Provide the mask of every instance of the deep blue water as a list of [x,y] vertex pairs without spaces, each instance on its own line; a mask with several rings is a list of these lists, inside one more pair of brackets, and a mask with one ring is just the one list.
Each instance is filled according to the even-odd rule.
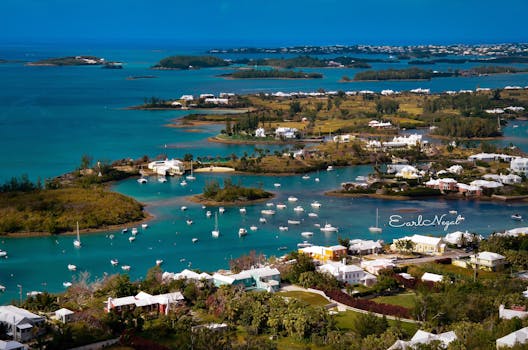
[[[96,160],[112,160],[166,154],[170,157],[181,157],[186,153],[213,157],[253,151],[253,146],[207,144],[207,137],[217,134],[222,126],[202,127],[200,133],[190,133],[178,128],[166,128],[165,124],[189,112],[175,111],[130,111],[123,108],[142,103],[145,97],[173,98],[185,94],[230,92],[245,93],[257,92],[333,90],[403,90],[421,87],[435,91],[503,87],[507,85],[528,86],[528,74],[490,76],[486,77],[437,79],[429,82],[370,82],[342,84],[338,82],[343,75],[354,76],[355,69],[323,69],[324,79],[308,81],[266,80],[226,80],[215,77],[227,69],[205,69],[194,71],[153,71],[148,68],[167,55],[182,53],[202,53],[206,48],[179,48],[169,50],[157,48],[126,49],[35,46],[14,46],[0,48],[0,58],[15,60],[30,60],[68,55],[89,54],[126,62],[124,70],[107,70],[96,67],[28,67],[20,63],[0,64],[0,137],[2,148],[0,155],[0,181],[26,173],[33,179],[59,175],[78,166],[82,155],[89,154]],[[165,259],[164,269],[175,272],[189,266],[206,270],[225,268],[229,259],[254,249],[267,255],[283,254],[279,247],[295,248],[297,243],[304,240],[299,234],[303,231],[314,231],[312,243],[335,245],[337,234],[323,234],[313,225],[328,222],[340,228],[339,236],[390,239],[407,233],[446,234],[441,227],[418,228],[405,230],[387,227],[389,215],[400,214],[410,221],[420,214],[428,217],[455,209],[467,219],[449,230],[466,229],[485,234],[524,224],[510,221],[509,216],[516,211],[528,216],[525,204],[505,205],[493,203],[436,200],[391,202],[368,199],[351,199],[323,197],[322,193],[370,172],[371,167],[353,167],[319,174],[321,181],[303,180],[297,176],[283,177],[237,176],[246,185],[262,186],[278,193],[274,203],[285,202],[288,195],[295,195],[306,211],[303,215],[295,214],[290,203],[284,212],[279,211],[264,224],[257,223],[265,203],[247,207],[247,215],[241,216],[236,208],[231,208],[218,218],[222,237],[212,239],[213,218],[207,220],[203,209],[186,201],[185,196],[201,192],[204,182],[212,177],[222,178],[226,175],[197,175],[197,180],[182,188],[176,178],[163,185],[154,179],[142,187],[133,179],[117,184],[114,189],[143,201],[155,218],[132,244],[119,231],[83,236],[83,249],[73,249],[72,237],[7,239],[0,240],[0,248],[9,251],[9,258],[0,262],[0,283],[8,288],[0,298],[0,304],[18,297],[17,283],[23,286],[24,291],[46,289],[50,291],[62,290],[62,282],[71,280],[76,274],[66,270],[67,263],[77,264],[79,271],[89,271],[93,279],[122,270],[111,266],[109,260],[115,258],[132,267],[130,273],[133,278],[143,276],[156,259]],[[502,145],[513,143],[528,151],[527,122],[518,122],[519,128],[507,127]],[[375,223],[375,208],[379,208],[384,232],[378,236],[369,235],[367,228]],[[237,235],[238,227],[248,227],[252,224],[259,226],[259,230],[240,240]],[[307,217],[311,200],[318,200],[323,204],[316,219]],[[297,216],[302,223],[286,232],[279,232],[278,227]],[[126,80],[127,76],[156,75],[155,79]],[[191,217],[195,223],[189,227],[184,221]],[[279,190],[272,186],[275,181],[283,184]],[[179,208],[185,204],[190,208],[183,213]],[[418,209],[411,214],[400,209]],[[200,238],[198,243],[191,243],[192,237]],[[113,233],[116,237],[112,240],[107,237]]]

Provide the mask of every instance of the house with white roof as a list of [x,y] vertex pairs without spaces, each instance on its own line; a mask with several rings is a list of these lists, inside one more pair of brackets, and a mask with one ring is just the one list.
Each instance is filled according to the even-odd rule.
[[467,196],[480,196],[482,193],[482,188],[477,186],[473,186],[461,183],[457,183],[458,192]]
[[477,153],[479,154],[472,155],[468,157],[468,160],[473,161],[485,161],[483,162],[499,161],[499,160],[507,162],[511,162],[514,159],[519,157],[510,155],[505,154],[487,153]]
[[382,128],[388,128],[392,127],[392,126],[391,122],[385,122],[374,120],[373,120],[368,123],[368,125],[369,127],[381,129]]
[[205,98],[204,103],[209,104],[213,104],[217,105],[222,104],[220,105],[225,105],[229,104],[229,100],[228,98],[224,98],[208,97],[209,98]]
[[429,188],[438,189],[442,191],[457,191],[457,186],[458,182],[455,180],[451,178],[441,178],[439,179],[432,179],[428,180],[425,184],[425,186]]
[[503,184],[517,184],[522,182],[522,178],[518,175],[514,174],[503,175],[503,174],[487,174],[482,177],[486,180],[490,180],[502,183]]
[[499,308],[499,318],[502,319],[511,319],[515,318],[524,319],[528,317],[528,312],[527,312],[525,307],[515,307],[511,309],[506,309],[504,305],[500,305]]
[[61,322],[64,323],[68,323],[72,321],[75,313],[74,312],[70,310],[65,308],[61,308],[61,309],[55,311],[55,318]]
[[525,327],[509,334],[496,340],[496,349],[513,347],[516,345],[522,345],[528,343],[528,327]]
[[26,310],[12,305],[7,305],[5,306],[0,306],[0,324],[3,324],[7,328],[8,332],[7,334],[15,340],[23,342],[29,341],[39,334],[43,334],[45,321],[44,317],[37,315]]
[[443,281],[444,280],[444,276],[442,275],[426,272],[422,275],[421,280],[424,281],[436,283],[439,283]]
[[356,265],[347,265],[342,262],[330,262],[325,264],[318,267],[317,270],[323,273],[327,273],[335,277],[339,281],[349,284],[349,285],[362,284],[366,286],[370,286],[376,283],[377,280],[376,276],[365,271],[360,267]]
[[408,179],[408,180],[413,179],[418,179],[420,176],[418,169],[413,166],[407,165],[406,165],[398,171],[395,175],[395,177],[399,178]]
[[448,345],[452,342],[457,339],[455,332],[451,331],[438,334],[435,334],[420,330],[418,330],[412,338],[408,341],[397,340],[388,350],[409,350],[414,349],[421,344],[429,344],[434,341],[440,342],[440,346],[445,349],[447,349]]
[[205,272],[199,273],[196,272],[188,269],[185,269],[179,273],[163,272],[162,276],[162,280],[177,280],[184,279],[191,280],[197,282],[211,282],[213,279],[213,277]]
[[175,159],[167,159],[163,160],[155,161],[148,163],[147,167],[155,172],[159,175],[165,176],[166,175],[183,175],[185,172],[185,167],[183,162],[179,160]]
[[243,287],[247,290],[264,290],[270,292],[278,291],[280,287],[280,273],[277,269],[266,266],[266,267],[244,270],[237,274],[233,274],[229,272],[224,274],[217,272],[212,275],[214,285],[218,287],[224,285],[239,285]]
[[474,254],[470,256],[470,263],[475,266],[476,265],[481,269],[485,270],[494,271],[499,271],[503,269],[507,262],[505,257],[499,254],[491,252],[485,251],[483,252],[479,252],[478,254]]
[[446,245],[441,237],[434,237],[415,234],[416,235],[411,236],[407,236],[402,238],[394,239],[391,246],[391,250],[398,251],[397,242],[401,240],[409,240],[413,243],[413,247],[412,251],[417,253],[430,254],[440,254],[445,251]]
[[188,101],[192,101],[194,100],[194,96],[192,95],[182,95],[180,98],[180,100]]
[[500,183],[495,181],[491,181],[478,179],[471,182],[470,183],[471,186],[474,186],[489,189],[496,189],[504,186]]
[[454,231],[456,232],[449,233],[442,239],[449,244],[458,245],[464,240],[467,242],[471,242],[475,237],[478,241],[479,240],[483,238],[480,235],[476,236],[471,233],[467,231],[463,232],[461,231]]
[[356,138],[355,137],[354,135],[347,134],[343,134],[345,135],[339,135],[333,136],[333,142],[336,142],[347,143]]
[[330,247],[320,246],[312,246],[298,249],[298,252],[308,255],[313,259],[325,263],[328,261],[336,261],[341,259],[342,257],[347,255],[347,248],[341,245],[335,245]]
[[264,138],[266,137],[265,130],[264,128],[257,128],[255,131],[255,137],[260,138]]
[[361,268],[362,268],[366,271],[372,274],[377,275],[383,270],[388,269],[392,269],[396,267],[395,262],[394,264],[394,259],[383,259],[367,260],[363,259],[360,263]]
[[296,128],[282,127],[278,127],[275,131],[275,136],[278,138],[292,139],[295,138],[298,131]]
[[378,240],[377,241],[369,240],[354,239],[349,241],[349,251],[353,254],[363,255],[374,254],[381,252],[383,250],[382,243],[384,241]]
[[518,157],[519,158],[515,158],[510,161],[510,168],[513,172],[521,174],[528,175],[528,158],[524,158]]
[[448,172],[456,175],[460,175],[463,171],[463,167],[461,165],[455,164],[445,170]]
[[26,350],[27,348],[25,345],[17,341],[6,341],[0,340],[0,350]]
[[130,311],[139,308],[148,312],[158,312],[167,315],[171,308],[184,301],[184,298],[181,292],[177,292],[153,295],[140,291],[136,296],[129,296],[117,298],[109,297],[106,303],[105,310],[108,314],[114,310],[118,312],[125,311]]

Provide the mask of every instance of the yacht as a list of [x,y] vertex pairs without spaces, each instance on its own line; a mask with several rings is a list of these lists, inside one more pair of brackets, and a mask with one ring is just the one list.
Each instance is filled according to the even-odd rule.
[[132,268],[128,265],[125,265],[121,266],[122,270],[125,271],[130,271],[130,268]]
[[128,238],[129,242],[131,242],[135,241],[136,237],[135,236],[131,236]]
[[300,234],[304,237],[309,237],[313,236],[313,232],[307,231],[303,232]]
[[316,182],[320,182],[320,178],[318,177],[316,177],[314,181]]
[[516,213],[516,214],[511,215],[511,219],[516,221],[520,221],[522,220],[522,216],[520,214]]
[[302,243],[298,243],[297,246],[299,248],[304,248],[313,246],[313,244],[312,244],[307,241],[303,241]]
[[162,183],[166,183],[167,181],[166,177],[162,176],[160,177],[158,177],[158,182]]
[[262,223],[266,223],[267,221],[267,219],[262,217],[260,219],[259,217],[259,222]]
[[191,169],[190,170],[190,175],[186,176],[186,179],[192,181],[196,179],[196,178],[193,174],[193,166],[192,161],[191,159],[190,165]]
[[141,184],[144,184],[148,182],[148,180],[146,178],[142,177],[138,179],[137,178],[137,182]]
[[77,232],[77,237],[73,242],[74,247],[79,248],[80,248],[82,244],[81,243],[79,232],[79,225],[77,221],[77,227],[76,234]]
[[274,187],[278,188],[282,186],[281,185],[280,183],[274,183]]
[[311,212],[307,214],[309,215],[307,216],[312,217],[318,217],[318,214],[316,213]]
[[288,220],[288,222],[287,220],[288,224],[294,225],[298,225],[302,222],[298,220]]
[[188,183],[184,180],[183,179],[180,183],[181,186],[186,186],[187,184]]
[[156,261],[156,265],[159,266],[164,263],[163,259],[157,259]]
[[287,205],[280,203],[276,205],[276,208],[281,210],[286,208],[286,206]]
[[239,212],[242,214],[246,214],[246,209],[244,206],[243,208],[239,208]]
[[67,288],[73,285],[72,284],[71,282],[63,282],[63,286],[66,288]]
[[275,213],[275,211],[270,209],[263,209],[262,211],[261,209],[261,214],[266,215],[274,215]]
[[369,232],[374,233],[380,233],[382,232],[382,228],[379,227],[379,211],[377,207],[376,212],[376,225],[373,227],[369,227]]
[[286,226],[279,226],[279,230],[282,231],[288,231],[288,227]]
[[0,286],[0,292],[5,292],[6,288],[5,286],[1,285]]
[[296,206],[293,210],[297,212],[304,212],[304,208],[301,206]]
[[240,228],[238,232],[239,237],[242,237],[247,235],[247,230],[244,228]]
[[319,208],[321,207],[321,203],[317,202],[319,201],[315,201],[311,203],[311,207],[314,208]]
[[144,223],[140,226],[142,226],[142,229],[146,229],[148,226],[148,224]]
[[218,215],[215,211],[215,226],[213,231],[211,231],[212,237],[219,237],[220,233],[219,229],[218,228]]
[[198,242],[198,238],[192,238],[192,243],[194,243]]
[[123,234],[128,232],[128,228],[123,228],[125,229],[121,229],[123,230],[121,231]]
[[136,235],[138,233],[138,229],[134,227],[133,229],[132,227],[131,233],[132,235]]
[[223,207],[219,207],[218,211],[221,215],[222,214],[225,212],[225,208]]
[[330,224],[326,223],[324,226],[319,229],[323,232],[337,232],[338,230],[338,228],[334,227]]
[[0,257],[8,258],[7,257],[7,251],[4,251],[0,249]]
[[206,217],[208,217],[208,218],[212,216],[211,210],[210,212],[209,209],[206,213]]
[[68,264],[67,266],[68,270],[72,271],[76,271],[77,268],[76,265],[72,264]]
[[329,165],[326,170],[329,171],[333,171],[334,169],[334,167],[330,165]]
[[294,197],[295,196],[290,196],[289,198],[288,196],[288,201],[290,202],[294,202],[298,201],[298,198]]
[[187,225],[192,225],[193,224],[193,220],[189,219],[186,220]]
[[456,215],[459,213],[455,210],[449,210],[449,214]]
[[306,175],[302,176],[303,181],[304,180],[306,180],[310,179],[310,176],[309,175]]
[[181,211],[183,211],[187,210],[187,206],[181,206],[180,210],[181,208]]
[[251,226],[250,227],[251,232],[252,231],[255,231],[259,228],[257,226],[253,225]]
[[117,266],[119,263],[120,262],[116,259],[111,259],[110,262],[112,266]]

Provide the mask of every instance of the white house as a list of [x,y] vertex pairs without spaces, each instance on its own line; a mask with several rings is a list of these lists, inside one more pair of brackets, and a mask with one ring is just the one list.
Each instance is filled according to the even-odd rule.
[[346,283],[351,285],[358,284],[362,284],[366,286],[370,286],[376,283],[377,279],[376,276],[364,271],[362,268],[356,265],[347,265],[341,262],[329,262],[317,268],[319,272],[328,273],[333,276],[338,280]]
[[417,88],[415,89],[410,90],[411,93],[420,94],[430,94],[430,89]]
[[63,323],[68,323],[72,321],[73,319],[74,312],[70,310],[65,308],[61,308],[61,309],[55,311],[55,318]]
[[225,273],[224,274],[217,272],[212,275],[215,286],[228,285],[239,285],[243,287],[247,290],[255,289],[260,290],[264,290],[270,292],[278,291],[280,287],[280,273],[277,269],[266,266],[266,267],[244,270],[237,274]]
[[515,158],[511,160],[510,165],[510,169],[514,172],[522,174],[528,175],[528,158],[524,158],[518,157],[520,158]]
[[260,138],[264,138],[266,137],[265,130],[264,128],[257,128],[255,131],[255,137]]
[[204,272],[200,273],[199,274],[191,270],[185,269],[179,273],[164,272],[162,275],[162,280],[169,280],[171,279],[176,280],[183,279],[192,280],[197,282],[202,281],[208,282],[212,281],[213,277],[210,275]]
[[381,270],[388,269],[392,269],[396,267],[395,262],[394,264],[394,259],[376,259],[374,260],[362,260],[360,264],[361,268],[375,275],[378,275]]
[[347,143],[356,138],[355,137],[355,136],[348,134],[344,134],[346,135],[337,135],[333,137],[333,142],[338,142]]
[[180,98],[180,100],[189,101],[193,101],[194,99],[193,95],[182,95]]
[[391,122],[383,122],[375,120],[373,120],[368,123],[369,128],[370,127],[375,128],[388,128],[392,127],[392,126]]
[[468,160],[473,161],[481,161],[488,162],[501,160],[506,162],[510,162],[514,159],[519,157],[505,154],[487,153],[477,153],[479,154],[472,155],[468,157]]
[[14,340],[25,342],[40,334],[45,330],[43,328],[45,321],[44,317],[39,316],[24,309],[11,305],[0,306],[0,323],[7,327],[9,336],[13,337]]
[[210,98],[205,98],[204,102],[207,104],[216,104],[216,105],[220,104],[224,105],[229,104],[229,100],[230,99],[224,98],[208,97]]
[[494,189],[498,188],[503,187],[503,184],[500,183],[495,181],[482,180],[478,179],[480,180],[475,180],[469,183],[472,186],[483,188]]
[[0,340],[0,350],[25,350],[28,348],[23,344],[22,344],[17,341],[6,341]]
[[282,127],[278,127],[275,131],[275,136],[279,138],[282,138],[291,139],[295,138],[298,131],[296,128]]
[[509,334],[496,340],[496,349],[503,348],[507,348],[512,347],[516,345],[520,345],[528,343],[528,327],[525,327]]
[[457,165],[453,165],[445,170],[448,172],[456,175],[460,175],[462,173],[463,169],[464,168],[460,165],[456,164]]
[[528,312],[524,310],[526,309],[525,308],[513,309],[506,309],[504,305],[500,305],[499,310],[499,318],[502,319],[511,319],[516,318],[523,319],[528,317]]
[[412,166],[408,165],[406,165],[398,171],[395,175],[395,177],[406,179],[417,179],[420,177],[418,169]]
[[410,240],[414,244],[412,251],[414,252],[428,254],[439,254],[444,252],[446,245],[443,241],[441,237],[433,237],[416,234],[412,236],[407,236],[402,238],[394,239],[391,246],[391,250],[398,250],[397,243],[401,240]]
[[493,271],[497,271],[503,269],[506,263],[506,258],[499,254],[491,252],[486,251],[482,252],[477,253],[479,254],[474,254],[470,256],[470,263],[474,265],[478,265],[482,269]]
[[[463,239],[467,242],[471,242],[473,240],[474,236],[473,234],[467,231],[464,232],[460,231],[454,231],[456,232],[448,233],[443,239],[444,241],[450,244],[456,245],[460,244]],[[483,237],[479,235],[475,237],[479,240]]]
[[426,281],[430,282],[439,283],[443,281],[444,280],[444,276],[442,275],[426,272],[422,275],[421,279],[422,281]]
[[382,241],[380,240],[375,241],[369,240],[354,239],[350,240],[349,247],[349,251],[353,254],[359,254],[363,255],[370,254],[374,254],[382,251]]
[[522,182],[522,178],[518,175],[512,174],[505,175],[501,174],[497,175],[498,174],[487,174],[482,177],[486,180],[490,180],[502,183],[503,184],[517,184]]
[[150,311],[155,311],[167,315],[171,307],[183,301],[184,298],[181,292],[177,292],[155,295],[151,295],[144,292],[140,292],[135,296],[129,296],[118,298],[111,298],[110,296],[106,302],[105,311],[109,313],[114,309],[118,311],[127,310],[132,310],[136,308],[141,308]]
[[417,345],[422,344],[428,344],[434,341],[439,341],[442,347],[442,348],[446,349],[450,343],[457,339],[455,332],[451,331],[439,334],[435,334],[427,332],[420,330],[418,330],[413,337],[408,341],[397,340],[388,350],[400,350],[415,349]]
[[182,175],[185,171],[185,167],[183,162],[176,159],[167,159],[160,161],[155,161],[148,163],[147,167],[155,172],[159,175]]

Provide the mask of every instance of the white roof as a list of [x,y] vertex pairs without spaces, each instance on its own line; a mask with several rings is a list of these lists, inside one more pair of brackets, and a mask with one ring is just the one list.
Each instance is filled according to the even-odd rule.
[[151,295],[147,293],[141,291],[135,296],[129,296],[118,298],[109,298],[108,303],[110,308],[128,305],[135,305],[139,307],[148,305],[159,304],[165,305],[179,301],[184,300],[183,296],[180,292],[176,292],[157,295]]
[[512,347],[516,344],[523,344],[527,343],[528,337],[528,327],[526,327],[511,333],[503,337],[496,340],[496,343],[497,347]]
[[438,282],[442,282],[444,277],[443,275],[440,275],[426,272],[422,275],[421,280],[424,281]]
[[451,178],[443,178],[438,180],[440,181],[438,182],[447,183],[457,183],[457,181],[455,179]]
[[471,182],[470,185],[479,187],[490,188],[495,188],[502,187],[504,186],[500,183],[495,181],[479,180],[475,180]]
[[27,348],[23,345],[25,344],[20,343],[17,341],[6,341],[0,340],[0,350],[10,350],[24,348],[24,349]]
[[427,332],[420,330],[418,330],[415,334],[410,341],[397,340],[388,350],[396,350],[400,349],[403,350],[410,349],[414,349],[416,345],[421,344],[428,344],[434,341],[440,341],[445,349],[448,345],[448,344],[457,339],[456,334],[452,331],[447,332],[439,334],[435,334]]
[[162,274],[162,278],[165,279],[169,279],[169,278],[177,280],[178,279],[202,280],[208,280],[212,279],[212,276],[204,272],[203,272],[199,274],[194,271],[187,269],[185,269],[179,273],[175,273],[165,272]]
[[61,308],[61,309],[55,311],[56,316],[65,316],[69,315],[74,314],[74,312],[70,310],[65,308]]
[[381,249],[382,247],[380,240],[376,241],[370,240],[352,239],[354,240],[350,240],[350,244],[349,249],[352,250],[362,250]]
[[416,244],[437,245],[443,242],[441,237],[433,237],[415,234],[416,235],[403,237],[402,238],[394,239],[393,243],[394,242],[401,240],[410,240],[414,243]]
[[476,256],[480,259],[492,261],[502,260],[506,257],[499,254],[491,252],[486,251],[484,252],[479,252]]
[[5,306],[0,306],[0,322],[4,322],[8,324],[13,324],[13,320],[15,324],[16,324],[43,320],[43,317],[30,312],[24,309],[11,305],[7,305]]

